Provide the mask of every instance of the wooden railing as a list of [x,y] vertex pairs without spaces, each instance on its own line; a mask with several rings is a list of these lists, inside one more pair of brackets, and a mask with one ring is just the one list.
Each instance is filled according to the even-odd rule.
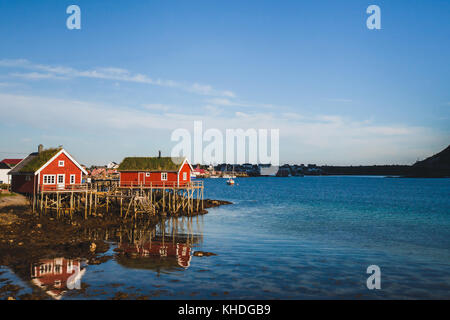
[[192,188],[196,188],[203,187],[203,181],[180,182],[173,182],[169,181],[161,182],[152,182],[146,183],[135,181],[120,181],[120,182],[119,186],[123,188],[187,188],[191,187]]
[[119,181],[121,182],[110,186],[100,186],[95,183],[74,184],[58,185],[40,185],[38,191],[39,192],[54,192],[61,191],[68,192],[103,191],[102,189],[105,188],[105,191],[110,190],[117,187],[126,188],[160,189],[169,188],[203,188],[203,181],[179,182],[181,183],[168,181],[164,182],[154,182],[146,183],[134,181]]
[[43,185],[39,186],[39,191],[43,191],[47,192],[52,191],[75,191],[79,192],[82,191],[86,191],[90,189],[90,184],[84,183],[86,184],[76,184],[56,185]]

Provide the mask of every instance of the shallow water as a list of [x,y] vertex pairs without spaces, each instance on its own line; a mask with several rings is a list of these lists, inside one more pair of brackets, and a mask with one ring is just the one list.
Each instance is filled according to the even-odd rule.
[[[389,298],[450,299],[450,179],[407,179],[371,177],[330,177],[254,178],[236,179],[237,185],[227,186],[224,179],[205,179],[205,197],[233,201],[233,205],[210,209],[207,215],[191,218],[167,219],[154,229],[111,230],[108,237],[111,248],[104,256],[113,256],[109,261],[95,266],[78,259],[71,260],[60,257],[34,262],[30,266],[30,279],[15,279],[10,269],[2,268],[13,282],[25,287],[24,293],[40,285],[47,285],[48,296],[58,299],[104,299],[114,297],[118,292],[128,294],[130,298],[147,297],[153,299],[258,299],[347,298],[380,299]],[[366,270],[369,265],[378,265],[381,270],[381,290],[368,290],[366,286],[367,275]],[[195,256],[198,251],[213,252],[214,256]]]

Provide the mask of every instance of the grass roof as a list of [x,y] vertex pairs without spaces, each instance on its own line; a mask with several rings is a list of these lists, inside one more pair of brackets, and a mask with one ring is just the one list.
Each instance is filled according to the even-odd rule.
[[19,170],[19,172],[34,172],[36,171],[51,159],[54,155],[62,149],[60,148],[51,148],[49,149],[43,150],[42,152],[38,154],[36,152],[36,156],[32,159]]
[[173,162],[171,157],[126,157],[121,163],[117,171],[178,171],[180,166],[182,162],[182,159],[176,159],[177,164]]

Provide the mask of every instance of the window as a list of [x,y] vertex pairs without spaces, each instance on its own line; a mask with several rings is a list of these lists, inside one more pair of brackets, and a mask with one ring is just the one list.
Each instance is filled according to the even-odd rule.
[[64,174],[58,174],[57,179],[57,183],[60,184],[64,184],[65,176]]
[[25,181],[31,181],[31,176],[27,176],[29,175],[25,176]]
[[150,177],[150,173],[148,171],[146,174],[146,177]]
[[65,163],[63,160],[59,160],[58,162],[58,166],[60,167],[64,167]]
[[187,180],[187,172],[183,172],[183,180]]
[[163,181],[167,181],[167,174],[168,173],[164,172],[162,173],[161,174],[161,180]]
[[43,178],[43,183],[44,185],[51,184],[55,184],[56,177],[54,176],[56,175],[44,175]]
[[71,174],[70,177],[70,184],[75,184],[75,174]]

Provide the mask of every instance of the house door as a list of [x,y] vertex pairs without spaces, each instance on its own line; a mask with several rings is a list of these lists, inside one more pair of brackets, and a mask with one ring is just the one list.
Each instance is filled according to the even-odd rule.
[[138,180],[139,184],[143,184],[144,186],[145,182],[145,173],[143,172],[139,172],[138,175]]
[[58,174],[57,177],[57,188],[60,189],[64,189],[65,187],[65,175],[63,174]]

